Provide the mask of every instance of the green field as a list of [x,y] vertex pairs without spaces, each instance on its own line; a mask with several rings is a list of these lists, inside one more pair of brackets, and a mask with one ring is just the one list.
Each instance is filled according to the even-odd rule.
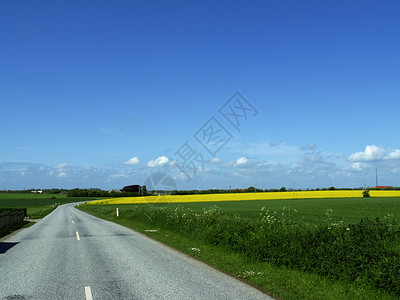
[[[134,229],[181,251],[206,262],[215,267],[255,285],[281,299],[400,299],[400,229],[398,220],[400,216],[400,198],[352,198],[340,199],[269,200],[172,204],[102,205],[80,205],[80,209],[95,215]],[[118,206],[120,215],[117,219],[115,211]]]
[[188,203],[178,204],[145,204],[113,205],[107,205],[107,210],[114,210],[118,207],[121,215],[126,211],[138,206],[159,208],[163,207],[173,211],[177,207],[181,207],[196,212],[200,212],[211,207],[216,206],[220,209],[222,214],[229,216],[239,215],[240,217],[256,220],[261,219],[261,211],[264,206],[264,211],[269,210],[271,214],[275,213],[280,214],[290,212],[292,221],[299,222],[303,224],[310,225],[325,224],[328,220],[327,214],[329,214],[329,222],[333,222],[356,223],[365,217],[374,218],[383,218],[389,214],[400,221],[400,198],[394,197],[389,197],[385,198],[343,198],[321,199],[270,200],[240,201],[216,202]]
[[28,216],[33,219],[42,218],[55,209],[58,205],[62,204],[99,199],[97,198],[88,198],[90,197],[82,198],[69,198],[64,194],[45,194],[11,193],[0,193],[0,207],[20,207],[27,208]]
[[[0,208],[27,208],[27,213],[29,218],[34,219],[40,219],[44,217],[53,211],[57,206],[62,204],[79,202],[92,200],[99,199],[99,198],[82,197],[82,198],[77,197],[69,198],[64,194],[44,194],[22,193],[7,193],[3,192],[5,193],[0,193]],[[15,224],[14,226],[10,227],[3,228],[0,232],[0,237],[6,236],[13,231],[23,227],[31,226],[33,224],[28,222],[24,222],[20,224]]]

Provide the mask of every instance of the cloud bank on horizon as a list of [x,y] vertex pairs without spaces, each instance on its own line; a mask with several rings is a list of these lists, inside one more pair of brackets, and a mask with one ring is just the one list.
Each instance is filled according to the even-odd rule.
[[235,160],[226,160],[216,157],[207,162],[203,169],[198,169],[192,182],[188,183],[186,179],[166,156],[161,156],[144,163],[136,156],[122,163],[118,167],[106,168],[97,168],[61,163],[53,167],[40,164],[22,163],[0,163],[1,185],[9,184],[10,189],[32,188],[41,188],[62,187],[71,188],[78,187],[83,188],[93,186],[93,180],[103,184],[96,187],[107,188],[117,188],[134,183],[143,184],[146,178],[155,172],[163,172],[172,176],[180,189],[191,189],[195,183],[196,188],[204,189],[213,188],[228,188],[232,186],[242,188],[250,186],[256,186],[262,188],[277,188],[283,186],[301,188],[317,188],[330,187],[325,182],[335,182],[335,187],[362,187],[366,180],[371,187],[375,182],[375,168],[379,168],[380,178],[387,185],[396,185],[396,180],[400,175],[400,149],[391,149],[374,145],[367,145],[364,151],[352,153],[347,157],[340,154],[326,153],[315,149],[307,150],[303,147],[299,147],[299,152],[303,151],[296,162],[283,164],[279,161],[275,161],[246,157],[240,157]]

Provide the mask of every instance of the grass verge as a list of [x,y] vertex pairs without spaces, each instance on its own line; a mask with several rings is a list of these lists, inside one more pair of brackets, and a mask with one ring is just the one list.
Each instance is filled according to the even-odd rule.
[[[179,228],[180,224],[176,227],[153,221],[158,212],[147,212],[145,217],[136,218],[131,213],[123,213],[117,219],[114,208],[100,207],[89,205],[82,205],[78,207],[84,211],[143,233],[154,239],[179,250],[233,276],[252,284],[276,298],[283,299],[297,299],[301,298],[308,299],[399,299],[396,295],[387,293],[357,281],[350,283],[343,280],[330,279],[313,273],[276,265],[253,257],[243,250],[232,250],[228,245],[211,243],[198,235],[194,234],[189,234]],[[234,231],[228,231],[230,237],[234,235]],[[179,212],[178,218],[182,219],[182,212]]]

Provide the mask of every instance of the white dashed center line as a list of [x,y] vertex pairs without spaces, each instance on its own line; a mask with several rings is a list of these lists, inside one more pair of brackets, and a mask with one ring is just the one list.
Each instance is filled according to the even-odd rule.
[[91,289],[89,286],[85,286],[85,296],[86,300],[93,300],[92,296]]
[[76,230],[76,235],[78,242],[80,239],[79,234]]

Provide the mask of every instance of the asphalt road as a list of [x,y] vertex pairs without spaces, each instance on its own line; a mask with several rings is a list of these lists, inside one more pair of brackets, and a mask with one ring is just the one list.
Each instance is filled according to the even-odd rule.
[[57,208],[54,212],[33,226],[19,232],[0,242],[0,299],[14,300],[21,299],[87,299],[208,299],[271,299],[266,295],[246,284],[165,246],[125,227],[93,217],[74,208],[72,204],[67,204]]

